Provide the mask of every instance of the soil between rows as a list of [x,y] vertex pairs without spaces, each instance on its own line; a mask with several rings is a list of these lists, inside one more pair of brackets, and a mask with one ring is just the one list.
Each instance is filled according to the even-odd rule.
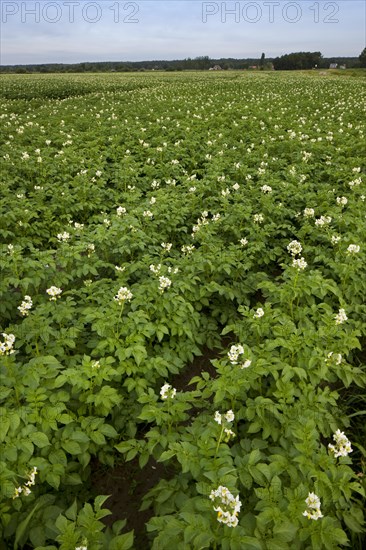
[[[127,519],[127,524],[125,530],[129,531],[133,529],[135,533],[135,539],[134,548],[144,550],[150,547],[150,542],[145,525],[154,514],[153,507],[139,512],[144,496],[162,479],[170,479],[176,472],[174,468],[165,464],[156,462],[152,457],[142,470],[139,466],[137,457],[134,460],[120,464],[113,468],[108,468],[96,461],[92,465],[91,484],[96,495],[111,495],[104,505],[113,513],[102,521],[110,527],[116,520]],[[196,357],[183,371],[174,377],[171,383],[178,391],[193,390],[189,383],[192,378],[199,375],[203,372],[209,372],[211,377],[216,377],[216,372],[210,361],[220,356],[223,351],[216,349],[212,350],[205,348],[200,356]],[[226,336],[222,342],[223,348],[230,337]]]

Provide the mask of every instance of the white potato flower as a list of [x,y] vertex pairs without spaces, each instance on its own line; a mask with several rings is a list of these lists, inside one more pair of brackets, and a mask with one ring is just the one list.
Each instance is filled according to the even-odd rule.
[[229,527],[236,527],[238,524],[238,514],[241,508],[241,503],[238,496],[234,497],[232,493],[227,488],[223,486],[219,486],[216,490],[212,490],[209,496],[210,500],[212,500],[214,504],[214,509],[217,513],[217,521],[226,525]]
[[162,277],[159,277],[159,289],[162,293],[166,289],[167,289],[171,286],[171,282],[172,283],[170,279],[164,276],[160,276]]
[[314,493],[309,493],[308,496],[305,501],[308,507],[303,513],[303,516],[307,517],[308,519],[317,520],[323,517],[322,512],[321,514],[320,507],[321,505],[319,497]]
[[302,250],[302,247],[300,243],[296,240],[292,240],[287,246],[287,249],[289,253],[293,256],[299,255]]
[[294,258],[292,263],[292,267],[293,267],[300,271],[300,270],[304,270],[307,266],[308,265],[306,261],[305,261],[303,257],[302,257],[298,259]]
[[360,246],[355,244],[350,244],[347,249],[347,253],[350,254],[355,254],[359,252],[360,250]]
[[335,315],[335,323],[338,324],[336,325],[341,324],[348,320],[348,318],[344,309],[342,308],[340,308],[338,314]]
[[12,334],[1,333],[4,339],[4,342],[0,342],[0,356],[3,355],[10,355],[16,352],[13,348],[13,347],[15,340],[15,336]]
[[333,440],[335,441],[336,445],[328,444],[329,450],[334,454],[335,458],[347,456],[349,453],[353,452],[350,442],[343,432],[338,429],[333,436]]
[[114,298],[115,301],[120,305],[122,305],[125,301],[129,301],[132,299],[133,295],[131,291],[126,287],[121,287],[118,292]]
[[17,308],[23,316],[28,316],[29,312],[29,311],[32,307],[33,303],[31,298],[29,295],[25,295],[23,300],[20,306]]
[[160,391],[160,395],[163,400],[170,398],[172,399],[175,397],[177,390],[174,388],[169,384],[164,384],[161,389]]
[[254,314],[253,318],[262,318],[260,317],[264,316],[264,310],[262,308],[258,308]]
[[61,289],[55,286],[53,286],[46,290],[46,292],[50,297],[50,301],[55,301],[59,298],[61,297],[62,291]]

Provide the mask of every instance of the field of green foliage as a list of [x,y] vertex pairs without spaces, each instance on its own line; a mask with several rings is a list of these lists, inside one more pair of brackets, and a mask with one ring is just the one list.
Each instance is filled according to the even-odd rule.
[[[365,161],[366,79],[315,74],[209,72],[172,74],[28,75],[1,76],[0,317],[0,486],[0,550],[172,550],[330,550],[346,548],[361,550],[365,542],[366,406],[366,165]],[[115,470],[133,472],[130,490],[119,498],[125,517],[108,506],[119,499],[117,485],[113,495],[92,480],[113,474]],[[160,474],[148,492],[137,491],[143,477],[148,478],[153,468]]]

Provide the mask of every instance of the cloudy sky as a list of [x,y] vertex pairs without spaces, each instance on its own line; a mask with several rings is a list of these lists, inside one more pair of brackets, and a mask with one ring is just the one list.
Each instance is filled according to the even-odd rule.
[[259,57],[263,51],[268,58],[296,51],[321,51],[324,56],[358,56],[366,44],[366,9],[364,0],[261,0],[231,1],[173,0],[138,0],[134,1],[110,0],[0,0],[1,10],[1,64],[52,63],[68,63],[88,61],[131,61],[161,59],[180,59],[207,55],[212,58],[229,57],[240,58]]

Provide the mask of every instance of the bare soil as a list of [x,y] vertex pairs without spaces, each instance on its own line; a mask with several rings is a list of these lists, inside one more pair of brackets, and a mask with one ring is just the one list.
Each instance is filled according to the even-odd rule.
[[[113,514],[105,518],[105,523],[110,526],[117,520],[127,519],[126,531],[135,530],[135,541],[134,548],[140,550],[146,550],[151,547],[151,542],[148,537],[145,524],[154,514],[153,507],[143,511],[139,511],[144,497],[161,479],[168,479],[176,474],[174,468],[157,462],[152,457],[144,468],[140,469],[137,458],[131,461],[121,464],[113,468],[109,468],[96,462],[92,466],[91,483],[96,494],[105,495],[111,495],[105,505]],[[199,375],[203,372],[209,372],[212,378],[216,376],[216,371],[209,361],[220,356],[220,350],[211,350],[207,348],[203,350],[202,355],[198,357],[180,373],[174,377],[171,382],[177,390],[190,390],[194,388],[188,384],[192,378]],[[222,341],[223,346],[227,343]]]

